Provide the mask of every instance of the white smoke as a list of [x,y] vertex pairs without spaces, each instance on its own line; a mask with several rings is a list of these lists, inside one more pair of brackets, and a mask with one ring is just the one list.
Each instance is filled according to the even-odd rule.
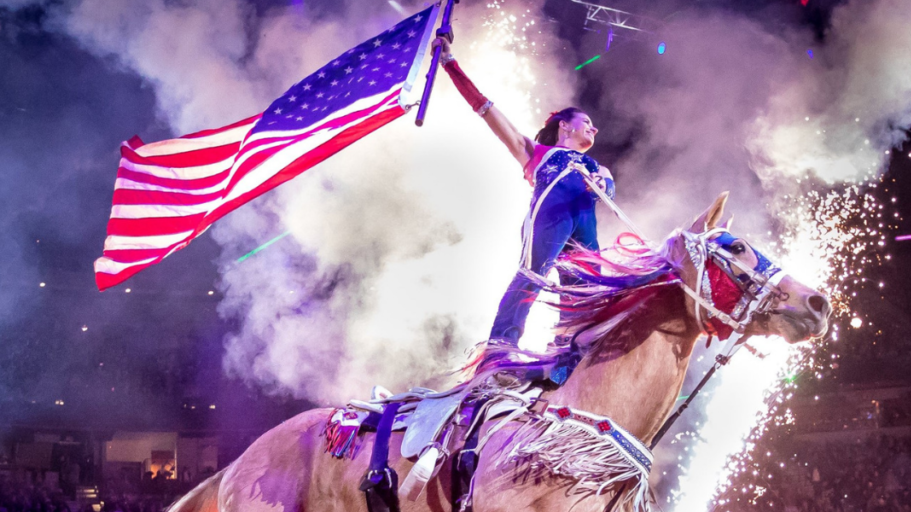
[[881,0],[873,2],[854,2],[835,10],[826,43],[815,50],[815,57],[776,90],[766,111],[756,121],[748,146],[757,159],[756,169],[762,177],[778,175],[797,177],[811,172],[828,182],[861,181],[878,174],[888,159],[888,151],[902,143],[911,124],[911,83],[907,78],[911,68],[911,57],[906,50],[911,44],[911,36],[907,29],[911,14],[908,3],[902,0]]

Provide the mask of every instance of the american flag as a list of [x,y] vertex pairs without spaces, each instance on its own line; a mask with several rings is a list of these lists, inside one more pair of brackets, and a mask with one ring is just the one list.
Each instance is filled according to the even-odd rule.
[[260,114],[221,128],[198,132],[175,139],[145,144],[137,136],[123,143],[103,255],[95,261],[96,283],[100,291],[118,284],[183,247],[206,230],[213,222],[245,203],[309,169],[374,130],[406,113],[406,99],[414,84],[430,42],[439,7],[435,5],[403,21],[387,31],[356,46],[297,83]]

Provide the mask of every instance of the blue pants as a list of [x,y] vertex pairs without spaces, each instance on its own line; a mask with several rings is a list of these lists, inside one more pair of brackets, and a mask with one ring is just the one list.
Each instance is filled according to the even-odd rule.
[[[546,275],[553,266],[558,255],[565,250],[570,239],[583,248],[598,250],[597,229],[593,198],[585,188],[584,180],[578,174],[572,173],[559,182],[544,199],[534,221],[531,254],[531,270],[540,275]],[[533,302],[541,289],[518,272],[508,287],[502,299],[489,338],[503,340],[516,344],[524,332],[525,322]],[[561,276],[561,284],[570,284]]]

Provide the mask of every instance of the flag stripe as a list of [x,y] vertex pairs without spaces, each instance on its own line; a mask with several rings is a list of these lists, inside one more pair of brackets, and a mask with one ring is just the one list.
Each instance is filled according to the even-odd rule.
[[170,155],[222,145],[232,142],[241,142],[247,134],[254,127],[260,116],[254,116],[241,123],[236,123],[229,129],[225,127],[213,130],[210,134],[195,138],[182,137],[175,139],[144,144],[139,147],[130,145],[133,149],[137,149],[142,156],[153,156]]
[[148,262],[156,258],[160,261],[162,259],[179,244],[175,244],[167,247],[148,249],[110,249],[104,251],[103,256],[107,262],[113,262],[119,264],[119,267],[107,266],[107,270],[117,270],[122,271],[123,266],[127,266],[131,264],[138,264]]
[[178,217],[153,217],[138,219],[122,219],[112,218],[108,224],[107,235],[132,236],[148,236],[172,234],[194,230],[205,217],[205,213]]
[[173,205],[195,205],[221,198],[224,192],[219,192],[197,195],[182,193],[124,189],[118,189],[114,191],[113,204],[141,204],[154,205],[158,204]]
[[126,169],[130,171],[166,179],[175,179],[185,181],[207,178],[229,170],[232,166],[235,160],[234,154],[232,156],[224,160],[201,166],[195,166],[179,168],[169,167],[164,167],[133,162],[122,158],[120,168]]
[[196,149],[177,154],[162,154],[150,156],[143,156],[126,146],[121,147],[121,155],[129,161],[136,163],[175,168],[201,166],[224,160],[233,157],[240,147],[240,141],[202,149]]
[[148,217],[181,217],[198,213],[204,213],[213,209],[219,204],[218,200],[194,205],[149,205],[145,204],[133,205],[112,205],[111,219],[136,219]]
[[188,139],[208,137],[221,134],[244,126],[252,126],[261,118],[261,113],[248,118],[220,128],[203,130],[180,137],[182,139]]
[[223,183],[229,176],[229,170],[225,170],[218,174],[203,178],[184,180],[172,178],[163,178],[147,174],[131,171],[121,166],[118,170],[118,179],[115,183],[115,187],[121,188],[148,189],[162,190],[166,189],[171,190],[199,191],[209,189],[213,187],[223,187]]
[[109,235],[105,240],[105,250],[128,249],[154,249],[171,246],[188,240],[192,238],[193,230],[180,233],[161,235],[139,236],[129,236]]

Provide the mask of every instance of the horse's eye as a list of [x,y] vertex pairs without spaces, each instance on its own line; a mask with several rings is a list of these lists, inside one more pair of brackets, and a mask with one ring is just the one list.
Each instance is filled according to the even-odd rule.
[[746,249],[745,245],[741,243],[736,243],[731,245],[731,253],[734,255],[738,255],[744,253]]

